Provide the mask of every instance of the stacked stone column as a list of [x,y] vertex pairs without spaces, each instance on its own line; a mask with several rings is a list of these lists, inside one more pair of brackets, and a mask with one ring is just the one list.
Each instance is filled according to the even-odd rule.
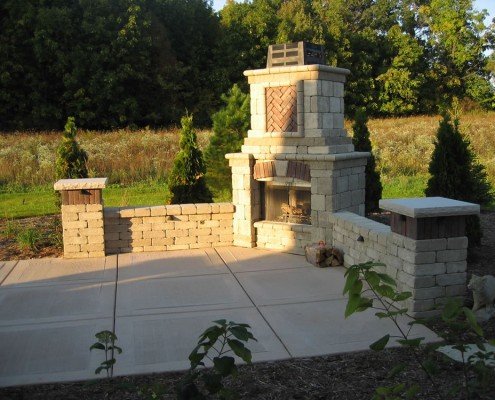
[[256,240],[254,222],[260,220],[260,191],[259,182],[254,179],[253,172],[255,161],[254,157],[249,154],[238,153],[227,155],[232,172],[233,202],[235,206],[235,210],[233,220],[233,232],[234,236],[233,245],[243,247],[256,247]]
[[63,230],[64,258],[78,258],[101,257],[105,256],[104,221],[102,193],[102,189],[106,186],[107,178],[94,178],[90,179],[63,179],[56,182],[53,188],[60,192]]

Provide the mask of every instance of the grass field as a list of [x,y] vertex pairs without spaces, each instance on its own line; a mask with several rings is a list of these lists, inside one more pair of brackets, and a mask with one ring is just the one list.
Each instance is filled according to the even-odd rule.
[[[142,129],[137,131],[121,130],[106,132],[82,131],[77,134],[81,145],[89,154],[88,168],[91,176],[104,176],[109,178],[110,186],[104,191],[105,205],[110,206],[137,205],[155,205],[164,204],[167,197],[166,178],[178,149],[179,129],[159,130]],[[61,132],[0,134],[0,218],[16,218],[54,213],[58,212],[53,191],[55,151],[60,139]],[[439,117],[421,117],[372,119],[368,125],[384,188],[383,198],[423,196],[428,178],[428,166],[433,148]],[[461,117],[461,130],[470,141],[479,160],[486,168],[491,183],[495,188],[495,112],[480,114],[468,114]],[[198,140],[200,147],[205,148],[211,134],[208,130],[198,131]],[[229,193],[218,193],[213,186],[216,201],[229,201]],[[351,122],[347,121],[347,129],[351,132]]]

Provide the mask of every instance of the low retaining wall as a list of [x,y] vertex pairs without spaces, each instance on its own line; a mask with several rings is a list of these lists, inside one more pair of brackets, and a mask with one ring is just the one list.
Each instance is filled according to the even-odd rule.
[[136,207],[104,208],[105,249],[107,254],[150,251],[181,250],[223,246],[230,246],[233,242],[233,220],[234,206],[230,203],[210,203],[205,204],[193,204],[171,205],[151,207]]
[[304,254],[304,246],[311,243],[313,228],[311,225],[287,223],[282,223],[266,221],[254,222],[254,226],[256,230],[257,247],[277,250],[281,250],[296,254]]
[[468,241],[467,237],[462,237],[420,240],[414,240],[390,231],[390,227],[352,213],[342,212],[333,214],[331,218],[333,225],[333,245],[343,250],[345,265],[351,265],[372,260],[386,263],[386,273],[396,280],[399,289],[403,291],[409,291],[414,294],[405,304],[413,315],[424,317],[439,314],[438,306],[445,302],[446,298],[459,297],[465,295],[466,285],[467,251]]

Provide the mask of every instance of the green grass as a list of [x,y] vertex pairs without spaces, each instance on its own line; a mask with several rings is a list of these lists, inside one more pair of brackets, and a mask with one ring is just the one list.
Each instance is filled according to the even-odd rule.
[[383,188],[382,198],[400,198],[423,197],[428,182],[429,176],[425,174],[420,174],[413,176],[409,176],[381,177]]
[[[56,205],[56,197],[54,192],[50,187],[44,186],[27,191],[7,193],[0,193],[0,218],[5,218],[7,219],[39,216],[59,213],[60,209]],[[161,205],[165,204],[168,197],[168,190],[166,184],[154,182],[147,182],[124,187],[117,185],[111,185],[103,190],[103,195],[105,206],[112,207],[117,207],[130,205],[135,206],[148,206]],[[228,201],[228,195],[223,192],[218,192],[215,197],[215,201]]]
[[[0,218],[20,218],[54,214],[59,213],[60,209],[56,205],[56,199],[55,192],[48,187],[41,187],[34,190],[22,192],[4,193],[0,193]],[[111,186],[103,190],[105,206],[146,205],[151,206],[165,204],[165,200],[168,193],[165,184],[151,183],[145,183],[127,187]]]

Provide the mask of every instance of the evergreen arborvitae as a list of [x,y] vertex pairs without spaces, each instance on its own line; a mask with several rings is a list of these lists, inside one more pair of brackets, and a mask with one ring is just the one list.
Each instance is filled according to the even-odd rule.
[[88,178],[88,172],[86,163],[88,159],[87,153],[80,147],[76,140],[76,126],[74,117],[69,117],[66,123],[61,144],[57,147],[56,172],[57,179],[62,179],[69,178],[73,179],[80,178]]
[[370,139],[370,133],[367,126],[368,119],[364,109],[358,109],[355,114],[353,128],[353,142],[356,151],[370,152],[371,156],[368,158],[365,170],[365,210],[366,214],[379,210],[379,201],[382,195],[382,186],[379,173],[376,169],[376,163],[375,158],[372,152],[372,147]]
[[213,201],[211,193],[208,188],[204,176],[206,170],[203,158],[202,153],[197,144],[197,140],[193,125],[193,117],[189,115],[181,117],[181,123],[180,150],[175,159],[172,171],[168,179],[168,184],[171,195],[170,204],[199,203],[209,203]]
[[215,186],[221,190],[227,189],[231,189],[231,174],[228,162],[225,158],[225,154],[239,152],[250,125],[250,99],[248,94],[243,93],[239,87],[235,84],[227,94],[222,95],[222,100],[226,105],[212,116],[214,133],[210,140],[210,143],[205,153],[205,159],[208,166],[208,172],[207,177],[209,181],[215,182]]
[[[451,120],[449,115],[445,114],[440,122],[436,138],[434,151],[429,166],[430,178],[425,192],[427,196],[440,196],[480,204],[488,204],[493,198],[490,185],[484,168],[481,164],[477,163],[469,142],[460,132],[458,119]],[[472,216],[467,219],[466,233],[469,239],[470,246],[479,245],[482,235],[481,227],[478,216]]]

